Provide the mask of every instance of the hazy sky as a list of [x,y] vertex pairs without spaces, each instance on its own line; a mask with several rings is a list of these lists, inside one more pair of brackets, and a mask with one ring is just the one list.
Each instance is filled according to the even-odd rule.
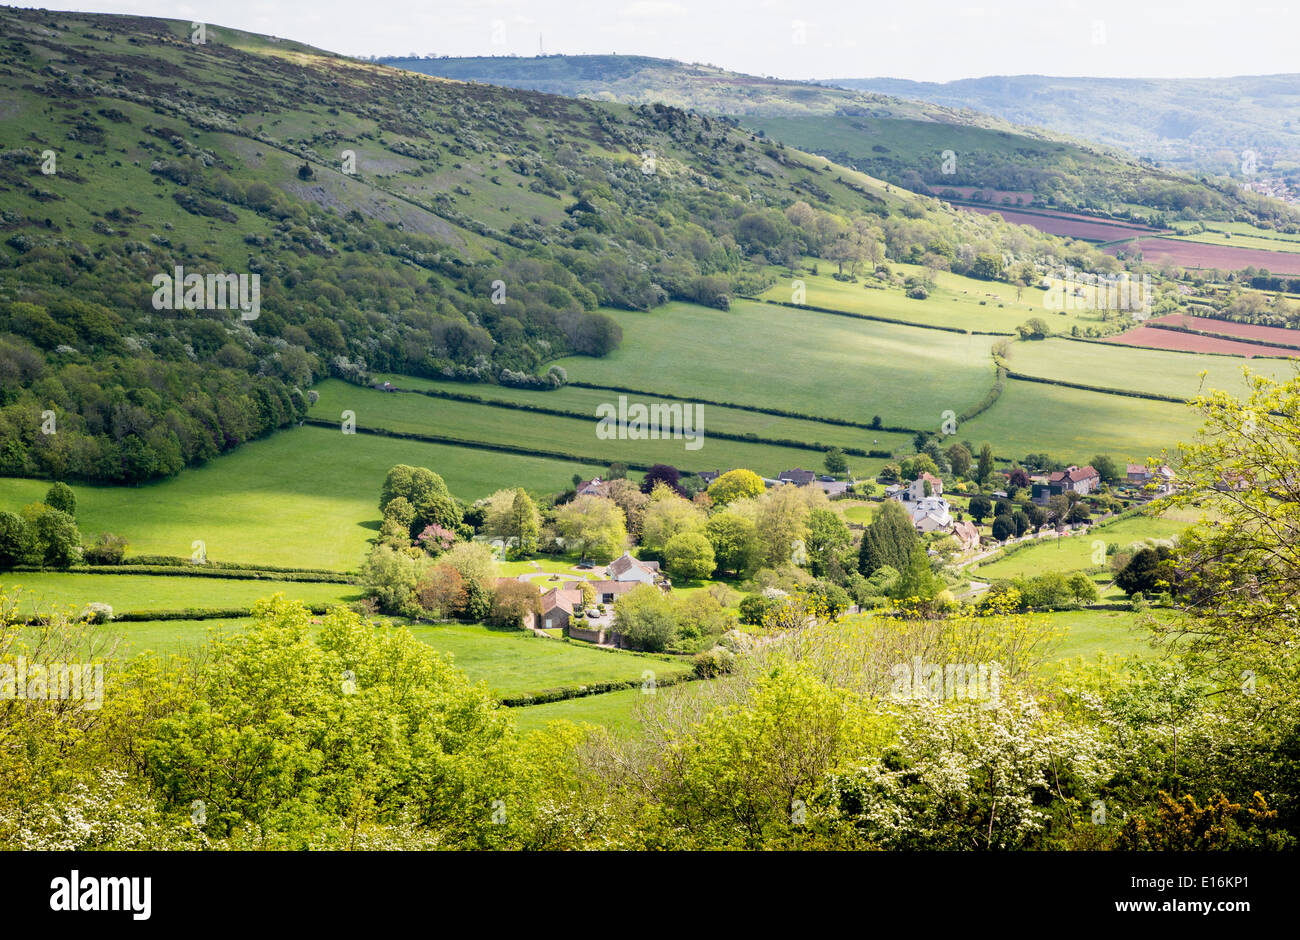
[[278,35],[351,55],[426,54],[471,55],[537,54],[540,39],[545,52],[642,54],[713,64],[738,71],[784,78],[893,77],[937,81],[996,74],[1123,76],[1214,76],[1300,72],[1300,0],[1261,3],[1202,0],[1009,0],[980,4],[958,0],[860,0],[826,3],[779,0],[383,0],[194,0],[185,3],[162,0],[64,0],[75,10],[142,14],[200,21]]

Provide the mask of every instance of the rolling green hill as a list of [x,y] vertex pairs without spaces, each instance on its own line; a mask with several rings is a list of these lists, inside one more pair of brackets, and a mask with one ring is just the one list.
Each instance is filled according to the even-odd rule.
[[1013,107],[984,107],[980,97],[911,93],[910,84],[848,82],[815,84],[734,73],[716,67],[641,56],[550,56],[534,57],[387,57],[382,62],[423,73],[600,100],[643,104],[657,102],[710,114],[729,115],[763,134],[914,191],[954,191],[963,197],[1000,205],[1032,200],[1035,205],[1145,220],[1161,226],[1177,219],[1247,217],[1290,226],[1300,222],[1300,215],[1277,202],[1241,192],[1235,184],[1216,183],[1135,159],[1124,141],[1101,135],[1093,122],[1038,120],[1038,112],[1020,113]]

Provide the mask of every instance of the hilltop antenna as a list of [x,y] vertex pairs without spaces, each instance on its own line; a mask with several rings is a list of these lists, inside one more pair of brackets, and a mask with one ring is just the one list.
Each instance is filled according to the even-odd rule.
[[544,55],[543,49],[542,34],[543,33],[539,32],[539,47],[538,56],[541,57]]

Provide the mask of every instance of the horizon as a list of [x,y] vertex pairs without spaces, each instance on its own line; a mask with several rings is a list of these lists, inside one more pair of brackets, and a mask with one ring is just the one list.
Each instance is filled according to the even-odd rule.
[[[411,0],[389,0],[383,13],[357,23],[342,0],[310,4],[297,0],[270,7],[259,0],[175,4],[158,0],[92,0],[67,7],[67,11],[202,20],[213,25],[287,38],[350,57],[469,56],[606,55],[639,55],[709,64],[734,72],[793,81],[836,81],[800,77],[824,70],[839,80],[873,78],[939,83],[998,76],[1009,49],[1026,68],[1014,75],[1104,79],[1220,79],[1293,74],[1294,36],[1300,33],[1300,9],[1258,2],[1230,9],[1209,0],[1193,0],[1182,8],[1151,4],[1139,8],[1112,0],[1090,6],[1068,0],[1045,7],[1030,0],[1010,0],[995,6],[972,6],[962,0],[936,0],[920,24],[893,13],[881,15],[840,2],[810,7],[785,0],[762,0],[740,24],[722,3],[697,4],[691,9],[675,0],[629,0],[614,8],[588,0],[490,0],[486,3],[453,0],[434,10]],[[1221,64],[1195,77],[1185,74],[1187,61]],[[1128,70],[1140,60],[1143,75]]]

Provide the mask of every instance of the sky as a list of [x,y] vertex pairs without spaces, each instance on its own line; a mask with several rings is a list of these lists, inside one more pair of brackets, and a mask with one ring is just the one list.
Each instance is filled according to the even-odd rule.
[[571,54],[639,54],[710,64],[740,72],[791,79],[886,77],[931,81],[1009,74],[1121,77],[1215,77],[1300,71],[1300,0],[1237,3],[1226,0],[1003,0],[980,4],[962,0],[859,0],[825,3],[778,0],[268,0],[89,0],[63,0],[68,9],[159,16],[267,33],[350,55],[535,55],[539,52]]

